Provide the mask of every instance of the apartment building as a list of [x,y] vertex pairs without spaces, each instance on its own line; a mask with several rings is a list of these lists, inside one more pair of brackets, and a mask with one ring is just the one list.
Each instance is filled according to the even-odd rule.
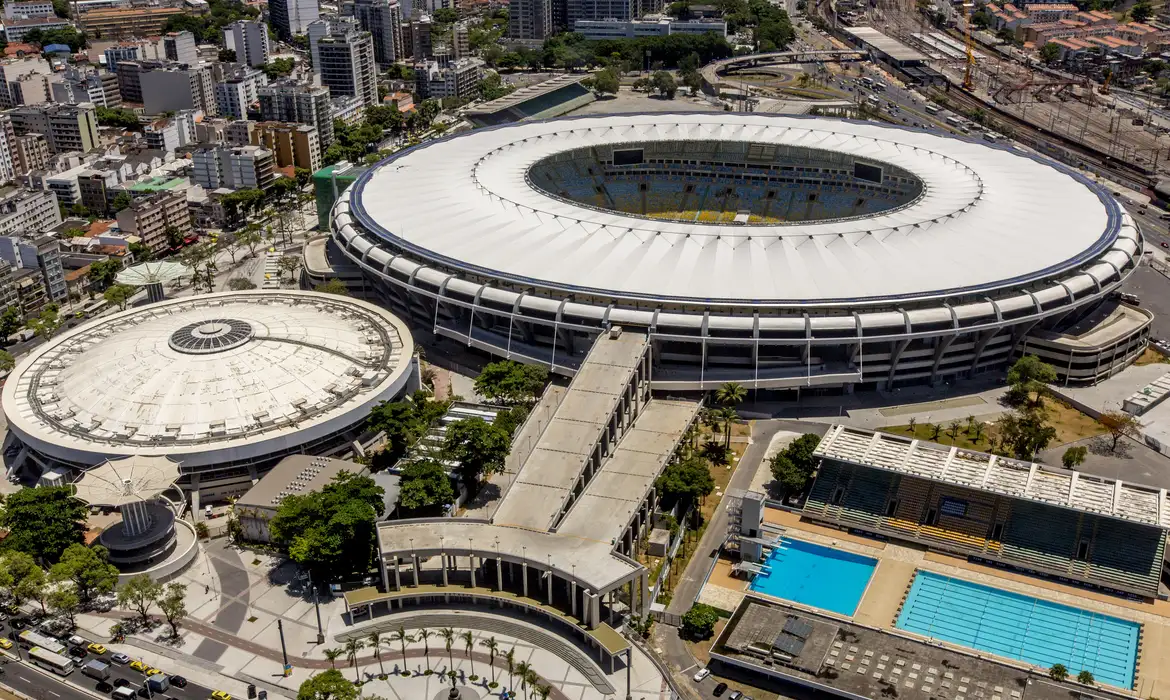
[[239,20],[224,27],[223,32],[226,48],[236,52],[236,62],[244,64],[254,68],[260,68],[268,62],[270,51],[270,45],[267,26],[263,22]]
[[117,76],[120,94],[125,102],[140,104],[144,103],[141,83],[142,75],[151,71],[163,69],[172,64],[164,60],[152,59],[139,59],[137,60],[123,60],[118,63]]
[[162,0],[162,2],[137,2],[118,7],[91,6],[79,8],[77,19],[78,26],[91,36],[99,36],[105,39],[121,39],[144,36],[156,36],[161,34],[168,18],[180,14],[204,15],[210,12],[209,4],[203,0]]
[[237,190],[242,189],[267,189],[276,178],[275,167],[275,156],[272,151],[258,146],[251,145],[231,147],[221,146],[202,148],[195,151],[192,158],[193,165],[192,180],[209,191],[222,188]]
[[209,69],[203,68],[182,67],[178,64],[171,64],[167,66],[141,73],[139,77],[144,107],[147,114],[156,115],[171,111],[195,109],[211,115],[216,113],[215,94]]
[[26,269],[35,271],[40,274],[49,299],[56,302],[66,300],[67,292],[58,241],[53,237],[37,234],[31,234],[0,236],[0,257],[15,269]]
[[246,119],[249,106],[257,102],[259,97],[258,90],[267,84],[267,76],[261,71],[243,64],[235,64],[225,75],[222,81],[215,83],[216,104],[219,116],[241,119]]
[[45,32],[71,26],[68,20],[52,16],[50,17],[40,17],[6,20],[4,24],[4,33],[7,43],[20,43],[33,30]]
[[170,247],[171,241],[168,241],[168,233],[174,238],[181,240],[190,237],[193,232],[190,214],[188,210],[185,192],[167,191],[133,199],[130,206],[117,212],[116,217],[120,229],[125,233],[138,236],[153,253],[158,254]]
[[269,22],[280,39],[287,41],[291,40],[292,36],[305,34],[310,24],[319,19],[319,8],[317,0],[272,0],[268,3],[269,15]]
[[44,134],[50,152],[56,154],[70,151],[87,152],[99,144],[94,105],[87,103],[75,105],[53,104],[16,107],[8,112],[16,135],[21,136],[31,133]]
[[317,41],[316,46],[319,62],[313,67],[320,76],[321,84],[329,89],[332,96],[352,96],[360,98],[365,106],[376,106],[378,100],[376,79],[377,71],[374,57],[373,40],[369,32],[347,29],[332,32]]
[[49,191],[39,190],[28,190],[16,187],[10,187],[0,191],[0,235],[6,235],[16,231],[27,230],[41,231],[61,223],[60,209],[55,194]]
[[[49,62],[38,56],[6,60],[0,63],[0,107],[9,108],[24,104],[36,104],[44,102],[48,99],[37,100],[24,86],[35,82],[40,86],[39,93],[43,95],[49,94],[48,82],[53,78],[54,73]],[[25,99],[35,100],[30,102]]]
[[166,152],[172,152],[189,145],[196,143],[194,110],[185,110],[170,118],[156,120],[143,128],[143,135],[148,148]]
[[322,150],[326,149],[334,141],[333,122],[330,89],[299,84],[294,81],[285,81],[258,89],[262,120],[281,122],[295,122],[316,127]]
[[478,82],[483,78],[485,62],[477,58],[455,60],[445,67],[435,60],[415,65],[415,91],[421,99],[450,97],[469,98],[475,94]]
[[31,133],[15,137],[14,152],[14,165],[19,176],[35,170],[42,170],[47,167],[50,159],[50,153],[46,137],[39,133]]
[[312,172],[318,171],[321,164],[321,151],[316,128],[308,125],[294,123],[258,122],[250,135],[252,145],[262,146],[274,153],[276,167],[281,168],[289,166],[306,169]]
[[354,16],[364,30],[370,33],[373,43],[375,62],[381,66],[388,66],[403,58],[402,32],[401,28],[403,17],[398,0],[355,0],[353,8]]
[[3,16],[5,20],[21,19],[39,17],[53,17],[55,14],[52,2],[37,0],[39,1],[19,2],[9,2],[4,5],[3,10]]
[[167,60],[175,61],[181,64],[193,67],[199,65],[199,56],[195,38],[192,32],[188,31],[171,32],[163,36],[162,43],[164,53]]
[[53,102],[69,104],[91,103],[97,106],[115,108],[123,105],[118,85],[118,78],[116,74],[82,65],[70,65],[65,70],[60,81],[51,84]]
[[6,115],[0,113],[0,183],[9,183],[15,180],[17,164],[17,138],[10,118]]

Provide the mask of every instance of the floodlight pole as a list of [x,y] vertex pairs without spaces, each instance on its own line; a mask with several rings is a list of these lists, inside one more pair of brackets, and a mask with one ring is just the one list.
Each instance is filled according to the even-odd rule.
[[283,630],[282,620],[278,618],[277,622],[278,624],[278,630],[282,649],[283,663],[283,668],[282,672],[285,677],[289,676],[291,672],[291,667],[288,660],[287,651]]
[[317,643],[320,644],[324,643],[325,639],[323,633],[319,605],[318,591],[312,580],[310,571],[309,576],[309,583],[313,593],[313,600],[316,614],[317,630]]

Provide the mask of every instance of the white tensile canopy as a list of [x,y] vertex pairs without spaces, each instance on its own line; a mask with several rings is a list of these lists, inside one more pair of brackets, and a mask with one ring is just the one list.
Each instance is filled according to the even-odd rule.
[[120,507],[129,503],[150,500],[172,486],[179,476],[179,464],[166,457],[134,456],[106,462],[85,471],[74,484],[77,498],[96,506]]

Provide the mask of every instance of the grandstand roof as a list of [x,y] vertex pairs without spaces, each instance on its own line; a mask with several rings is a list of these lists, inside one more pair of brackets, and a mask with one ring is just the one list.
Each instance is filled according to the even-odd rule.
[[909,438],[841,425],[833,425],[813,453],[822,458],[910,475],[935,481],[1127,521],[1170,529],[1170,504],[1165,490],[1131,484],[1069,470],[1051,471],[1041,465]]
[[[578,293],[633,299],[738,303],[876,303],[1008,290],[1104,259],[1117,270],[1128,264],[1135,233],[1108,192],[1075,174],[1011,149],[924,131],[870,123],[765,114],[659,113],[575,117],[480,129],[417,146],[376,165],[351,188],[350,209],[340,221],[353,217],[365,230],[445,270]],[[743,226],[649,218],[585,205],[551,195],[531,182],[530,169],[543,159],[579,148],[619,144],[680,143],[714,140],[824,150],[907,170],[925,185],[921,196],[901,207],[864,216]]]
[[590,75],[587,73],[558,75],[542,82],[520,88],[500,98],[468,108],[467,114],[489,114],[508,109],[529,100],[548,94],[572,84],[579,83]]

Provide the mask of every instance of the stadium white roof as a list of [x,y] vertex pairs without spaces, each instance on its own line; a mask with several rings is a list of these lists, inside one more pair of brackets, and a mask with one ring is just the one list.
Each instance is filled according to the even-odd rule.
[[116,276],[116,281],[121,284],[126,284],[136,286],[143,286],[153,283],[165,283],[191,274],[191,269],[182,263],[171,261],[148,261],[119,271]]
[[168,455],[190,466],[255,458],[329,436],[364,419],[375,402],[389,398],[404,386],[414,347],[408,329],[394,315],[369,303],[338,296],[296,291],[254,291],[221,293],[169,300],[101,318],[51,340],[31,353],[12,373],[3,389],[3,408],[12,430],[35,449],[72,463],[93,464],[116,455]]
[[[1108,193],[1048,163],[1013,150],[929,132],[869,123],[758,114],[693,113],[580,117],[481,129],[413,149],[374,168],[354,185],[351,212],[364,228],[441,267],[563,290],[631,299],[797,303],[943,297],[1020,286],[1106,257],[1122,232],[1130,249],[1138,236]],[[865,217],[815,222],[743,226],[662,221],[587,207],[551,196],[530,184],[529,167],[555,153],[601,144],[690,140],[721,140],[790,145],[850,154],[867,162],[888,163],[910,171],[925,184],[923,195],[906,206]],[[1108,263],[1116,269],[1129,258],[1120,253]],[[338,225],[350,222],[345,212]]]
[[171,487],[179,477],[180,465],[164,456],[150,457],[136,455],[122,459],[107,461],[96,467],[84,471],[74,485],[76,497],[91,505],[98,506],[118,507],[129,503],[152,499]]
[[1166,490],[1136,485],[1070,470],[1052,471],[1042,465],[843,425],[835,425],[829,429],[814,453],[818,457],[884,470],[1040,503],[1170,529],[1170,508]]

